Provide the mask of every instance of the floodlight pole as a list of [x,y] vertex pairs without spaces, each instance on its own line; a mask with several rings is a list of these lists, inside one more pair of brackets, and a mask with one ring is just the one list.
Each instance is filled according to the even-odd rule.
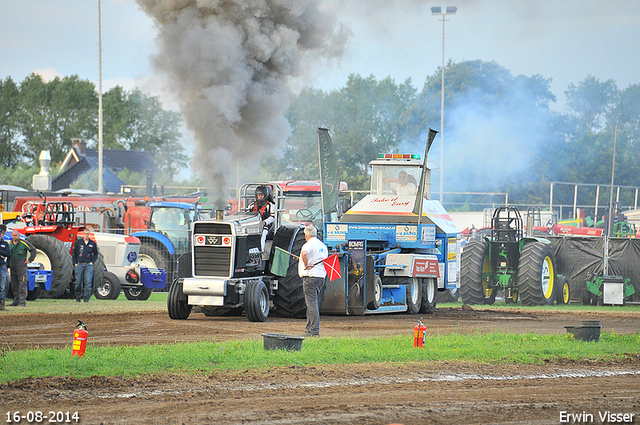
[[444,13],[440,7],[431,7],[432,15],[442,16],[442,57],[441,80],[441,114],[440,137],[440,202],[443,203],[443,197],[444,193],[443,188],[444,179],[443,175],[444,151],[444,91],[445,69],[445,15],[453,15],[457,12],[457,7],[448,5]]
[[104,168],[103,159],[103,117],[102,92],[102,58],[101,25],[101,0],[98,0],[99,47],[99,72],[98,95],[99,104],[98,117],[98,193],[104,193],[103,186],[103,166]]

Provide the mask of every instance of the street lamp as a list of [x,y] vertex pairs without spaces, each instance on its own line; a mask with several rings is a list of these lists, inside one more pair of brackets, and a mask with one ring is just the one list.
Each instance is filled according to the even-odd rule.
[[442,7],[432,7],[431,9],[432,15],[442,16],[442,57],[441,80],[441,115],[440,138],[440,202],[443,203],[443,187],[444,177],[443,179],[444,144],[443,140],[444,132],[444,85],[445,63],[445,15],[454,15],[458,8],[454,6],[447,6],[445,12],[442,12]]

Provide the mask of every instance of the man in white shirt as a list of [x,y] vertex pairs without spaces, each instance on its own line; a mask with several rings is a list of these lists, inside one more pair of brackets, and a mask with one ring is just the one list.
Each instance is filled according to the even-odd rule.
[[390,185],[397,195],[415,195],[417,191],[417,186],[413,183],[408,180],[409,177],[406,171],[401,171],[398,176],[398,179],[392,178],[386,178],[385,182]]
[[322,261],[328,257],[328,250],[326,245],[317,238],[317,229],[312,225],[308,225],[304,230],[306,242],[302,247],[298,267],[298,273],[303,282],[303,288],[307,310],[306,314],[307,318],[306,330],[304,336],[309,337],[319,336],[319,327],[320,323],[318,297],[325,283],[326,271]]

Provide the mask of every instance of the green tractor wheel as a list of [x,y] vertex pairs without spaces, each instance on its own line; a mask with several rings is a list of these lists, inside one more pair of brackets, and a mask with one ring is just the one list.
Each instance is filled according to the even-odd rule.
[[491,260],[489,254],[489,242],[483,241],[474,241],[469,243],[465,246],[461,258],[460,293],[463,303],[468,305],[483,304],[494,304],[496,293],[496,289],[488,289],[488,280],[491,273]]
[[523,248],[520,257],[520,261],[518,269],[518,291],[523,306],[544,305],[552,305],[554,301],[556,275],[555,258],[551,245],[544,242],[529,242]]
[[569,304],[571,292],[570,294],[570,288],[569,283],[566,276],[562,276],[558,275],[556,282],[556,301],[558,305],[565,305]]

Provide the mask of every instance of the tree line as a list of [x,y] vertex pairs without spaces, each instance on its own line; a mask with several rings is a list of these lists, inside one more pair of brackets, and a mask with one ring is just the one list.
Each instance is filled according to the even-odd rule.
[[[551,109],[557,98],[550,91],[550,78],[516,75],[494,62],[474,61],[448,62],[445,68],[445,122],[442,143],[444,191],[505,191],[513,203],[547,203],[550,182],[606,184],[610,183],[614,136],[617,141],[615,185],[638,186],[639,166],[635,156],[640,138],[640,83],[620,89],[613,80],[602,81],[590,75],[565,90],[566,104],[560,113]],[[390,152],[423,153],[428,127],[440,130],[441,71],[439,67],[418,90],[410,79],[399,83],[390,77],[379,79],[373,76],[350,75],[344,87],[330,91],[307,87],[293,97],[287,117],[293,131],[281,152],[266,152],[253,180],[274,180],[278,179],[315,180],[319,179],[316,127],[329,128],[336,148],[342,180],[352,189],[368,189],[368,163],[379,154]],[[53,163],[60,163],[70,148],[72,138],[88,139],[90,147],[97,147],[97,118],[98,96],[94,84],[75,75],[45,82],[39,75],[33,74],[18,84],[9,77],[0,81],[0,175],[2,183],[29,186],[41,149],[50,149]],[[151,153],[165,178],[171,180],[187,165],[187,157],[181,143],[179,112],[164,110],[158,99],[136,90],[127,91],[117,85],[103,95],[105,149],[145,150]],[[429,155],[429,164],[432,169],[432,193],[439,191],[440,141],[437,137]],[[560,202],[571,203],[572,189],[559,187],[553,196]],[[586,194],[584,200],[590,202],[596,194]],[[201,186],[196,176],[191,180]]]
[[[511,202],[541,204],[548,202],[549,182],[564,182],[606,184],[610,183],[614,135],[617,140],[615,185],[640,186],[636,151],[640,135],[640,83],[620,90],[613,80],[602,81],[590,75],[565,90],[566,104],[561,113],[550,108],[556,99],[550,90],[550,80],[539,76],[517,76],[494,62],[474,61],[450,62],[445,67],[445,118],[443,148],[444,191],[507,191]],[[441,68],[428,77],[420,91],[409,80],[398,83],[390,77],[381,80],[352,74],[343,88],[329,92],[307,87],[293,98],[288,117],[293,132],[282,153],[266,156],[261,167],[264,175],[277,179],[319,179],[316,131],[317,126],[329,128],[336,148],[342,179],[353,189],[368,189],[367,163],[379,154],[394,151],[423,154],[427,128],[440,129]],[[437,138],[429,155],[432,172],[432,195],[439,190],[439,142]],[[559,189],[555,196],[558,201],[570,203],[573,189]],[[584,199],[593,198],[595,194],[586,194]]]

